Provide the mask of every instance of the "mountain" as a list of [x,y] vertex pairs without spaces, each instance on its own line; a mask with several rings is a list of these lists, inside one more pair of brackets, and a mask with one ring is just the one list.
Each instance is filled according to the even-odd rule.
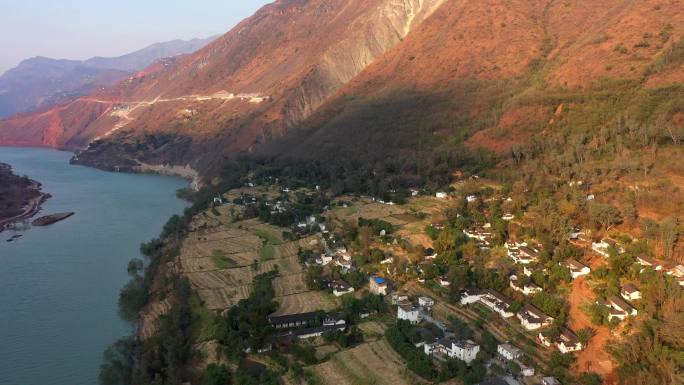
[[189,40],[182,40],[178,39],[166,42],[153,44],[147,47],[129,54],[111,58],[99,57],[94,57],[82,62],[86,67],[104,69],[112,69],[129,72],[135,72],[143,69],[152,63],[157,60],[195,52],[215,40],[219,36],[214,36],[207,38],[197,38]]
[[[397,43],[441,5],[443,0],[304,1],[288,0],[268,5],[205,48],[190,56],[181,58],[163,69],[150,68],[139,76],[108,89],[40,114],[31,114],[0,122],[0,141],[6,144],[23,145],[33,144],[69,148],[81,148],[97,137],[125,137],[134,132],[174,135],[175,153],[186,161],[202,151],[216,155],[217,148],[227,151],[242,151],[272,136],[278,136],[289,126],[305,118],[341,87]],[[164,153],[159,159],[152,159],[157,152],[149,154],[145,160],[162,162],[169,160]],[[191,151],[182,149],[192,141]],[[210,162],[208,157],[197,162]]]
[[42,57],[37,57],[25,60],[16,67],[5,72],[0,78],[0,118],[10,116],[32,110],[41,109],[84,95],[91,93],[100,88],[113,85],[160,59],[194,52],[212,41],[215,37],[205,39],[177,40],[155,44],[132,53],[117,57],[110,58],[96,57],[84,61],[76,60],[61,60]]
[[[85,150],[78,161],[104,168],[134,168],[138,163],[192,165],[206,176],[216,175],[225,159],[249,153],[280,162],[324,161],[328,165],[347,160],[349,175],[363,168],[368,176],[382,170],[420,179],[426,174],[445,175],[446,170],[470,159],[482,163],[484,158],[513,151],[537,135],[546,135],[560,128],[589,124],[563,119],[568,113],[582,111],[585,116],[602,116],[608,123],[628,114],[643,124],[661,120],[677,128],[681,126],[681,113],[677,113],[683,69],[681,36],[684,16],[680,2],[609,0],[598,3],[590,1],[454,0],[282,0],[266,6],[208,46],[191,55],[156,64],[117,85],[39,113],[27,114],[0,122],[0,143],[12,145],[36,145]],[[605,98],[627,100],[606,114]],[[637,113],[644,105],[653,109]]]

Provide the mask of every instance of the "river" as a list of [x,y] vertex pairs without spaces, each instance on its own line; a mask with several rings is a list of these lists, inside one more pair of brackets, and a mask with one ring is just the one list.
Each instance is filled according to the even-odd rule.
[[43,206],[42,213],[73,211],[75,216],[48,227],[36,227],[20,233],[23,237],[12,243],[5,242],[15,233],[9,231],[0,233],[0,385],[96,385],[103,352],[114,341],[131,332],[132,326],[120,320],[117,315],[118,292],[127,280],[126,267],[128,260],[139,256],[139,244],[159,235],[163,225],[171,215],[181,213],[187,203],[175,197],[176,190],[188,184],[182,179],[163,176],[110,173],[67,163],[72,153],[34,148],[0,148],[0,162],[11,164],[16,175],[26,175],[43,184],[43,190],[53,195]]

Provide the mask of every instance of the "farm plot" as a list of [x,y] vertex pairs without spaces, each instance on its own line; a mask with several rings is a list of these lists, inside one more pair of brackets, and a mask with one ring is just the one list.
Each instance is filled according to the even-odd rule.
[[[206,258],[211,258],[216,254],[223,256],[226,261],[233,261],[236,266],[247,265],[256,259],[262,243],[261,239],[247,231],[239,229],[221,227],[217,230],[213,231],[204,231],[190,234],[184,243],[181,252],[181,258],[185,271],[206,270]],[[199,261],[190,261],[194,259],[199,259]]]
[[283,228],[259,221],[258,219],[251,219],[239,222],[238,221],[239,226],[249,231],[263,239],[267,242],[276,245],[280,244],[284,242],[282,235],[284,231],[288,231],[288,229]]
[[327,362],[314,366],[313,370],[325,384],[333,385],[355,385],[359,384],[392,385],[407,385],[425,382],[412,377],[405,368],[405,363],[384,339],[378,341],[365,343],[355,348],[337,353]]
[[275,315],[295,314],[315,311],[320,310],[328,311],[337,307],[336,301],[328,297],[324,293],[313,291],[308,291],[292,295],[276,297],[276,301],[279,303],[279,307]]
[[359,323],[359,329],[363,332],[366,339],[371,338],[382,338],[384,335],[387,328],[384,324],[376,321],[371,321],[367,322]]
[[295,274],[285,275],[281,274],[273,280],[273,286],[277,297],[288,296],[304,292],[309,291],[305,282],[305,273],[300,272]]
[[235,305],[239,300],[247,298],[250,290],[250,285],[245,286],[232,287],[217,289],[196,289],[198,294],[207,308],[211,310],[225,310]]
[[314,247],[319,245],[319,238],[316,236],[309,236],[293,242],[290,242],[275,246],[274,249],[274,259],[281,259],[285,258],[296,257],[300,248],[304,249]]
[[357,209],[355,210],[348,210],[344,209],[333,212],[340,220],[356,220],[360,217],[368,219],[380,219],[387,220],[386,218],[396,215],[404,214],[406,210],[400,206],[375,203],[358,203],[353,206]]
[[[278,228],[255,221],[246,221],[237,226],[221,225],[213,229],[206,229],[190,234],[183,245],[180,258],[182,270],[189,279],[192,285],[208,308],[215,310],[223,310],[229,308],[249,295],[252,281],[256,275],[277,269],[280,275],[273,282],[278,302],[284,303],[283,308],[296,312],[303,312],[321,309],[327,310],[333,307],[322,294],[310,293],[306,285],[303,270],[299,263],[297,253],[301,247],[308,247],[318,240],[314,236],[286,243],[277,235]],[[265,244],[272,247],[272,257],[266,260],[259,256]]]

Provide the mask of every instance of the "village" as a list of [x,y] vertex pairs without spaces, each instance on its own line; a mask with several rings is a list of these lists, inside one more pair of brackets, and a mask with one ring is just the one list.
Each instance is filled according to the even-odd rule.
[[[302,343],[315,351],[311,374],[325,383],[355,383],[348,365],[364,365],[362,372],[381,383],[388,370],[397,374],[392,383],[446,382],[454,377],[471,384],[562,384],[570,368],[604,376],[613,370],[604,350],[608,336],[624,333],[638,313],[642,296],[636,281],[626,279],[618,283],[618,290],[604,290],[604,295],[579,295],[581,303],[573,302],[574,292],[601,278],[594,270],[604,271],[612,260],[627,252],[630,245],[601,233],[570,226],[563,237],[569,250],[564,258],[551,258],[547,249],[528,229],[534,219],[516,207],[515,199],[473,177],[462,184],[470,193],[411,190],[400,205],[392,199],[346,196],[328,199],[318,186],[310,189],[291,189],[272,182],[265,185],[252,183],[214,198],[214,207],[194,220],[195,239],[188,239],[181,255],[182,268],[207,308],[223,312],[249,296],[251,279],[261,273],[277,270],[274,286],[279,309],[268,318],[273,334],[255,354],[263,354]],[[665,263],[641,253],[628,268],[644,274],[666,274],[684,286],[684,266]],[[342,361],[353,351],[369,351],[391,352],[392,361],[377,355],[352,362]]]

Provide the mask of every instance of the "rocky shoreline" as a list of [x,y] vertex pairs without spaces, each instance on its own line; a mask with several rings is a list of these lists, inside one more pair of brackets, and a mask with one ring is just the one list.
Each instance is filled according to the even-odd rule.
[[0,163],[0,205],[0,232],[4,231],[12,224],[29,219],[34,216],[41,210],[41,205],[52,196],[47,193],[42,192],[42,185],[38,182],[25,177],[18,176],[14,174],[11,165]]

